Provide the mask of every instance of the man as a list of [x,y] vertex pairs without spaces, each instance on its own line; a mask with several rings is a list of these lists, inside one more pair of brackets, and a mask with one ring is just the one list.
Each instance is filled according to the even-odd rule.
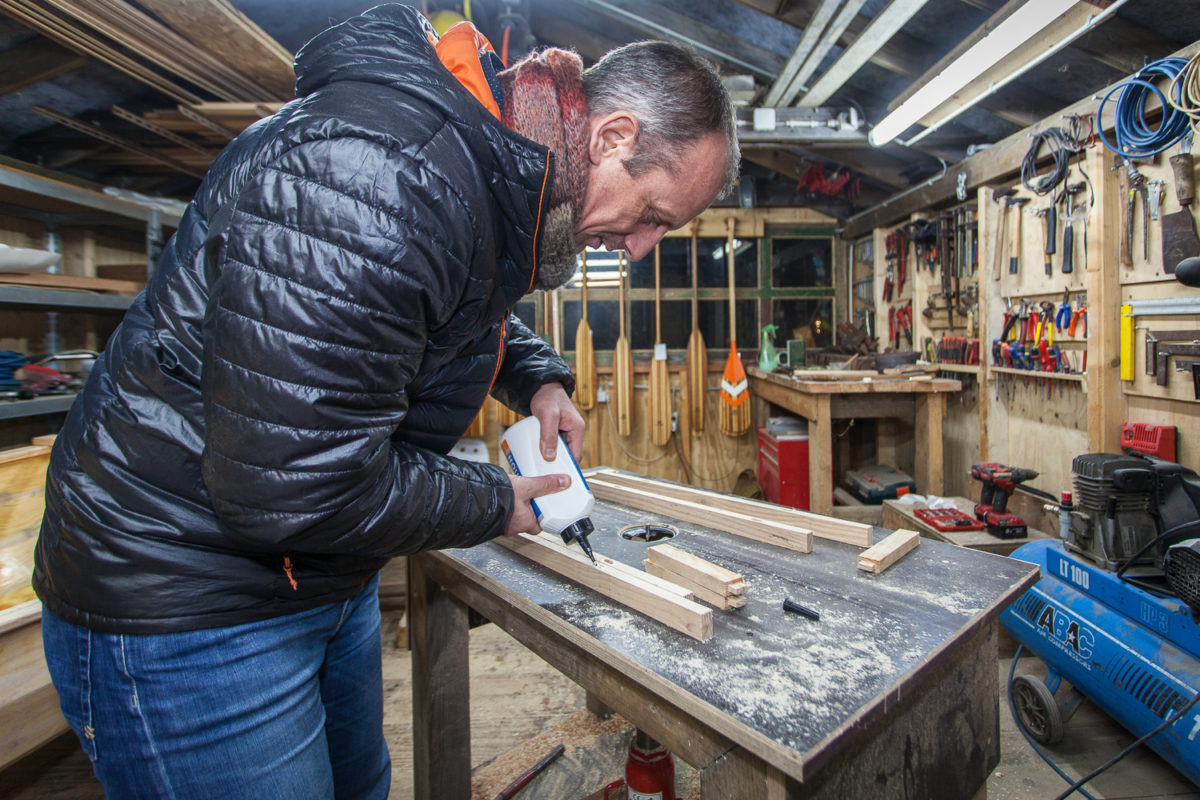
[[567,486],[567,476],[527,479],[446,456],[489,394],[541,422],[543,448],[552,453],[559,430],[578,456],[584,422],[568,399],[574,383],[564,361],[509,313],[528,290],[560,286],[572,275],[577,251],[600,242],[640,259],[670,229],[694,217],[737,177],[737,147],[729,101],[710,66],[679,48],[659,43],[618,50],[584,74],[575,55],[553,49],[497,74],[488,45],[468,27],[436,41],[415,10],[385,5],[322,33],[297,54],[297,99],[239,136],[214,162],[147,287],[130,309],[70,414],[53,453],[33,582],[43,606],[46,655],[64,712],[111,798],[384,797],[389,787],[389,760],[383,737],[377,572],[390,556],[463,546],[538,528],[529,499]]

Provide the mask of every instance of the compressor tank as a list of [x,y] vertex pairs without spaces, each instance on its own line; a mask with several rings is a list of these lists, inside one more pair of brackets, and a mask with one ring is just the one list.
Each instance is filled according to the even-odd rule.
[[[1188,703],[1200,688],[1200,630],[1189,608],[1178,599],[1159,597],[1119,579],[1115,574],[1064,550],[1060,540],[1040,540],[1019,547],[1010,557],[1040,565],[1042,578],[1001,613],[1001,623],[1023,645],[1042,659],[1052,673],[1058,674],[1138,737],[1148,733]],[[1146,743],[1190,780],[1200,787],[1200,703],[1181,718]]]

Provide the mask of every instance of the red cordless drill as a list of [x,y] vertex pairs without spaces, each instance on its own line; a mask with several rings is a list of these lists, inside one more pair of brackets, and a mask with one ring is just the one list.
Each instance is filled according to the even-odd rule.
[[1018,538],[1027,536],[1027,525],[1020,517],[1006,512],[1007,502],[1017,485],[1037,477],[1039,472],[1025,468],[1011,467],[993,462],[987,462],[972,466],[970,475],[983,483],[980,503],[974,507],[976,518],[985,523],[990,533],[1000,538]]

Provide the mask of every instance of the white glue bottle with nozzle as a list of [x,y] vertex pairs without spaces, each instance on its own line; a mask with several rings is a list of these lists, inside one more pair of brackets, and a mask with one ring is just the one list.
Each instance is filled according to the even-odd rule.
[[595,502],[587,483],[561,434],[554,461],[546,461],[541,452],[540,441],[540,422],[534,417],[526,417],[508,428],[501,438],[501,448],[513,471],[517,476],[534,477],[555,474],[568,474],[571,478],[571,484],[565,489],[533,499],[531,504],[543,531],[560,534],[565,544],[577,542],[595,565],[596,561],[587,537],[594,529],[590,518]]

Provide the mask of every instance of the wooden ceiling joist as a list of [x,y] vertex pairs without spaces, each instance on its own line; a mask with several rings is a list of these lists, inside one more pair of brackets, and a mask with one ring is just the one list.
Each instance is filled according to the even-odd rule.
[[236,136],[236,132],[214,121],[195,109],[181,104],[177,108],[180,114],[211,132],[223,137],[227,140],[231,140]]
[[785,91],[816,46],[823,32],[840,4],[840,0],[821,0],[816,12],[805,26],[801,37],[784,67],[776,77],[763,100],[763,106],[778,106]]
[[0,0],[0,10],[38,32],[83,55],[95,58],[182,103],[194,103],[202,101],[201,97],[190,91],[105,43],[81,26],[44,8],[32,0]]
[[78,69],[89,62],[87,58],[51,42],[39,35],[0,51],[0,97],[9,95],[38,83]]
[[195,152],[207,158],[210,162],[215,157],[216,153],[140,116],[113,104],[111,108],[112,113],[118,117],[153,133],[179,146]]
[[850,46],[846,48],[835,62],[813,85],[797,104],[803,107],[816,107],[822,105],[888,42],[930,0],[893,0],[890,4],[876,16],[862,33]]
[[35,105],[33,109],[38,115],[88,136],[134,153],[157,162],[175,171],[198,178],[203,178],[205,170],[192,167],[143,147],[135,142],[116,135],[74,117],[41,105]]

